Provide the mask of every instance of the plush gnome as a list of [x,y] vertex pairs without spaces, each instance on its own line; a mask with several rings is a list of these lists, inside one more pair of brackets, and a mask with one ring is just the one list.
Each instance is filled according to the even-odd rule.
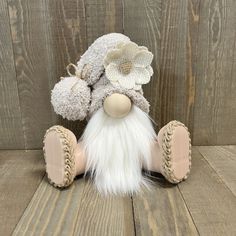
[[44,153],[48,178],[55,187],[68,187],[77,175],[89,173],[100,193],[108,194],[132,194],[138,192],[142,186],[148,186],[148,181],[142,174],[142,169],[161,173],[170,183],[177,183],[186,179],[190,171],[191,163],[191,146],[188,129],[183,124],[177,121],[171,121],[161,129],[157,136],[148,115],[150,105],[143,95],[142,85],[147,84],[153,74],[151,63],[154,55],[144,46],[139,46],[123,34],[111,33],[98,38],[81,57],[76,65],[70,64],[68,68],[68,76],[61,79],[52,90],[51,102],[56,113],[69,120],[80,120],[87,119],[88,123],[81,138],[77,141],[75,135],[69,130],[61,126],[54,126],[48,129],[44,138]]

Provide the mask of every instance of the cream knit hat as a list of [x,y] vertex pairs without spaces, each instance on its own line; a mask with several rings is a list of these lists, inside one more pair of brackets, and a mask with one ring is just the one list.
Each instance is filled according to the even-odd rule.
[[[64,78],[58,83],[57,83],[52,91],[51,101],[54,108],[55,112],[70,120],[82,120],[87,117],[89,117],[100,108],[102,107],[104,99],[108,96],[114,93],[120,93],[129,97],[133,103],[146,113],[149,113],[149,102],[143,97],[142,84],[148,83],[153,73],[152,67],[150,65],[154,56],[146,47],[140,46],[130,41],[128,37],[119,33],[109,33],[98,38],[81,57],[77,64],[77,66],[70,64],[68,68],[69,77]],[[71,74],[70,70],[70,66],[75,67],[75,75]]]

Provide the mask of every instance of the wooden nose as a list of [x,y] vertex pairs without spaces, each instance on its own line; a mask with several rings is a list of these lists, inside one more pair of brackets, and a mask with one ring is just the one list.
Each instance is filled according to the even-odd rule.
[[114,93],[106,98],[103,105],[105,112],[110,116],[114,118],[122,118],[124,117],[130,112],[132,104],[130,99],[125,95],[124,94]]

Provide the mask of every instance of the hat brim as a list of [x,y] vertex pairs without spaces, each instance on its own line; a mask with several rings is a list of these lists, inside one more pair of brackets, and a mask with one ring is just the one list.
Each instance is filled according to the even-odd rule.
[[149,113],[149,107],[150,107],[149,103],[142,94],[141,91],[137,91],[133,90],[125,89],[121,87],[116,87],[111,84],[108,84],[104,86],[100,86],[92,91],[92,101],[90,107],[89,114],[90,118],[93,114],[95,112],[100,108],[103,106],[103,101],[104,103],[105,98],[113,94],[114,93],[118,93],[123,94],[130,98],[133,104],[140,108],[142,110],[147,113]]

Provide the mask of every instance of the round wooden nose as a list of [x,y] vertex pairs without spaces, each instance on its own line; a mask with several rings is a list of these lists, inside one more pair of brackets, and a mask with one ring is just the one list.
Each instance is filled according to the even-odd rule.
[[132,104],[131,105],[131,100],[125,95],[117,93],[114,93],[106,98],[103,105],[105,112],[110,116],[116,118],[122,118],[124,117],[130,112]]

